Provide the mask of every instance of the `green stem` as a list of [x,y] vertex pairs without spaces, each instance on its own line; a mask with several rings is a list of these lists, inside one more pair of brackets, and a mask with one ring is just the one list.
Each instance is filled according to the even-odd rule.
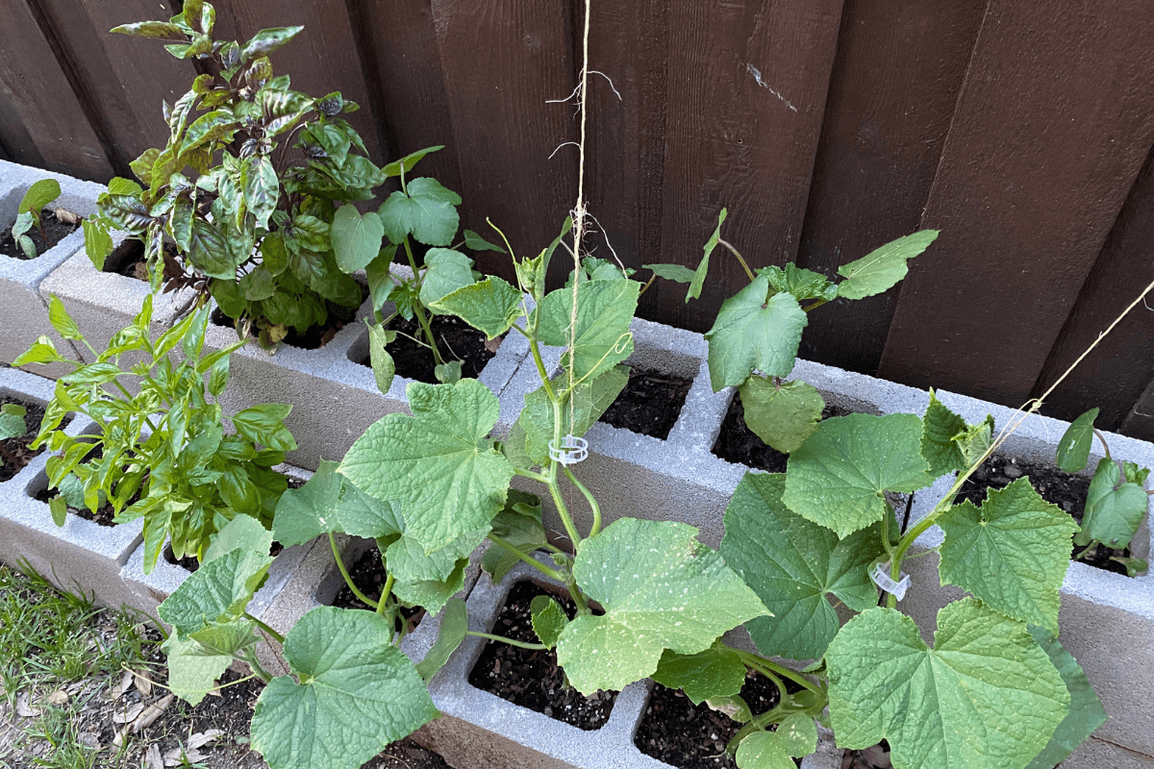
[[278,642],[283,645],[285,637],[258,618],[245,611],[244,616],[258,626],[262,630]]
[[738,260],[745,271],[751,283],[755,280],[755,276],[745,260],[733,245],[722,239],[718,240],[719,245],[722,245],[728,249]]
[[781,676],[815,693],[825,696],[824,690],[796,672],[753,653],[727,646],[732,651],[736,653],[745,665],[769,677]]
[[241,658],[245,662],[250,666],[255,674],[266,684],[272,681],[273,676],[266,671],[260,663],[254,651],[250,648],[246,649]]
[[346,583],[356,598],[375,610],[379,610],[380,604],[364,595],[354,583],[340,555],[333,532],[329,532],[328,536],[333,555],[337,565]]
[[394,582],[394,574],[387,574],[386,582],[384,586],[376,608],[377,613],[383,616],[386,614],[387,604]]
[[490,634],[472,631],[467,631],[466,635],[473,636],[499,642],[526,649],[535,650],[548,650],[550,647],[540,644],[519,641],[504,637]]
[[599,505],[592,493],[581,483],[567,466],[563,468],[567,477],[574,486],[581,492],[588,502],[591,508],[593,516],[593,522],[589,534],[590,537],[594,536],[601,530],[602,517]]
[[560,582],[566,582],[566,575],[543,564],[529,555],[518,549],[502,538],[490,532],[486,537],[492,542],[524,562],[532,566],[548,576]]
[[533,328],[533,334],[530,338],[530,349],[544,389],[551,402],[556,402],[557,398],[555,393],[537,343],[535,336],[536,330]]
[[[444,361],[436,344],[428,319],[420,302],[415,302],[413,306],[414,312],[431,348],[437,365],[443,365]],[[420,274],[417,267],[408,236],[406,236],[403,242],[408,261],[415,279],[419,279]]]

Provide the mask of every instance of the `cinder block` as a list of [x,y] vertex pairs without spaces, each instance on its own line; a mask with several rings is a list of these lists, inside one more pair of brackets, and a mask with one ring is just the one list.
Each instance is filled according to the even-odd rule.
[[[430,683],[430,691],[442,717],[426,725],[414,735],[418,741],[442,755],[450,765],[462,769],[503,769],[514,766],[533,767],[537,769],[671,769],[670,765],[643,754],[632,742],[644,712],[652,684],[649,680],[633,683],[618,694],[608,721],[602,728],[588,732],[519,706],[470,685],[467,679],[486,641],[470,635]],[[516,565],[500,584],[494,585],[488,575],[482,573],[467,601],[469,630],[490,633],[510,587],[521,578],[547,584],[551,582],[527,565]],[[426,620],[406,640],[403,648],[412,659],[422,659],[438,635],[440,616],[431,621]],[[803,761],[802,769],[835,769],[841,765],[841,753],[825,737],[817,752]]]
[[[0,361],[9,363],[43,335],[50,336],[63,356],[76,358],[78,353],[69,341],[60,339],[51,326],[45,304],[39,290],[45,278],[83,246],[83,229],[78,229],[33,260],[22,260],[0,255],[0,328],[6,329],[0,337]],[[96,199],[105,189],[102,185],[78,180],[68,176],[0,160],[0,231],[9,231],[15,220],[19,204],[27,190],[35,181],[48,178],[58,180],[62,193],[54,203],[82,216],[92,215],[96,209]],[[71,368],[58,364],[29,367],[34,373],[54,378],[69,372]]]
[[[377,389],[372,369],[357,362],[368,354],[367,329],[362,320],[372,313],[368,301],[359,310],[355,321],[345,326],[326,346],[312,351],[284,345],[271,355],[253,342],[232,355],[228,389],[222,394],[221,403],[228,414],[261,403],[274,402],[294,405],[286,422],[299,446],[287,456],[289,463],[315,471],[321,459],[339,461],[367,427],[389,413],[409,413],[406,388],[413,380],[397,375],[387,395]],[[523,336],[510,332],[478,378],[497,395],[503,391],[529,349]],[[234,329],[211,325],[206,338],[206,346],[219,349],[237,340]],[[494,433],[507,431],[517,416],[503,411]]]
[[[91,597],[99,604],[116,608],[128,603],[129,593],[120,576],[120,569],[141,540],[142,521],[110,527],[102,526],[74,515],[68,515],[64,527],[56,527],[47,504],[33,497],[48,486],[45,466],[49,455],[46,451],[35,458],[12,479],[0,487],[0,561],[19,569],[30,568],[63,590]],[[65,430],[71,435],[97,432],[96,425],[75,419]],[[23,372],[5,370],[6,377]]]
[[1059,765],[1059,769],[1154,769],[1154,756],[1133,752],[1122,747],[1103,740],[1092,738],[1082,744],[1064,761]]

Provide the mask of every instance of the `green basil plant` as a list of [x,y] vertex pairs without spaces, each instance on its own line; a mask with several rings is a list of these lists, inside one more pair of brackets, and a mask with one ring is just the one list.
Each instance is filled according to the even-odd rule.
[[[541,381],[505,440],[491,436],[499,415],[497,396],[476,380],[408,385],[411,415],[389,414],[368,428],[337,465],[325,464],[304,488],[282,495],[269,533],[238,517],[216,536],[203,567],[161,606],[161,616],[177,629],[168,645],[177,693],[197,700],[233,658],[250,659],[261,634],[281,642],[289,673],[277,677],[255,668],[267,682],[252,721],[252,740],[274,769],[357,766],[437,715],[423,685],[467,634],[463,605],[456,597],[469,553],[487,538],[491,544],[481,564],[496,581],[522,561],[565,586],[578,608],[572,621],[549,596],[534,600],[531,619],[542,649],[554,649],[570,684],[587,696],[650,677],[728,713],[744,725],[727,747],[741,769],[788,769],[816,748],[819,722],[832,727],[840,746],[863,749],[887,738],[896,769],[1053,767],[1102,722],[1104,712],[1080,668],[1057,642],[1059,594],[1075,527],[1068,515],[1043,501],[1024,479],[989,495],[982,505],[951,503],[964,478],[999,444],[990,419],[970,426],[933,397],[926,414],[852,415],[810,425],[793,444],[785,474],[747,473],[728,507],[720,551],[700,545],[695,527],[676,522],[621,518],[604,526],[601,507],[582,482],[566,446],[592,426],[627,383],[623,362],[634,351],[630,327],[643,286],[624,271],[587,259],[564,286],[548,292],[544,276],[561,236],[535,258],[514,259],[517,285],[489,276],[429,301],[432,310],[455,315],[492,339],[509,332],[525,335]],[[934,233],[917,233],[842,267],[840,284],[791,266],[750,271],[751,284],[723,306],[710,338],[711,374],[719,387],[784,376],[792,369],[806,310],[837,296],[859,298],[888,289],[904,276],[906,260],[925,248]],[[388,575],[380,599],[361,598],[372,610],[313,609],[283,637],[242,611],[268,564],[266,541],[273,535],[286,545],[325,535],[350,586],[337,544],[338,533],[376,539]],[[935,523],[946,532],[939,551],[941,580],[971,594],[941,609],[933,644],[877,585],[896,592],[914,540]],[[396,649],[406,629],[396,613],[404,605],[444,612],[439,636],[427,659],[415,666]],[[900,527],[885,493],[918,494],[943,474],[957,476],[951,492],[922,520]],[[777,685],[781,701],[769,711],[754,714],[738,692],[751,669]],[[509,487],[514,478],[536,485],[551,502],[564,528],[564,548],[547,539],[540,498]],[[560,489],[570,483],[593,513],[588,530],[579,530]],[[727,645],[725,632],[747,627],[757,652]],[[545,365],[544,346],[564,348],[559,375]],[[699,292],[705,265],[687,277]],[[842,625],[837,609],[854,616]]]
[[[104,351],[96,352],[56,296],[50,300],[49,318],[60,337],[84,344],[96,358],[90,365],[62,356],[48,337],[42,336],[13,365],[60,363],[72,365],[74,371],[59,378],[32,448],[47,445],[54,454],[47,462],[48,484],[59,492],[49,502],[56,525],[64,525],[68,505],[95,511],[105,504],[111,504],[117,524],[143,517],[144,571],[150,574],[167,540],[177,559],[192,555],[203,559],[215,534],[227,521],[243,515],[270,526],[275,505],[288,485],[284,476],[272,470],[296,444],[283,421],[292,407],[267,403],[241,411],[230,418],[234,432],[226,433],[226,420],[216,400],[228,385],[230,356],[244,341],[210,353],[204,349],[204,336],[209,319],[207,306],[151,340],[152,298],[150,294],[133,322],[115,334]],[[73,436],[58,428],[69,412],[83,414],[97,424],[100,434]]]
[[[302,27],[263,29],[245,43],[212,39],[216,11],[210,3],[191,0],[169,22],[149,21],[117,26],[112,32],[161,39],[173,57],[196,60],[200,72],[187,93],[164,111],[170,134],[164,149],[149,149],[130,164],[139,182],[115,177],[98,200],[98,215],[84,222],[87,252],[99,270],[112,248],[111,231],[122,230],[143,241],[154,292],[163,282],[166,264],[180,276],[169,281],[169,288],[193,287],[201,298],[209,293],[242,333],[253,332],[264,348],[275,348],[292,330],[302,334],[331,320],[350,321],[362,301],[362,287],[352,274],[365,270],[375,310],[391,299],[405,317],[418,316],[437,365],[447,365],[430,332],[424,302],[474,279],[471,260],[455,246],[461,198],[432,178],[405,179],[416,163],[439,146],[422,150],[381,168],[369,160],[363,139],[342,116],[359,108],[336,91],[319,99],[291,89],[289,75],[274,75],[269,56],[300,33]],[[398,178],[400,187],[376,210],[360,211],[389,178]],[[414,273],[408,281],[391,278],[389,266],[401,246]],[[462,241],[471,248],[496,248],[469,231]],[[431,248],[424,256],[426,271],[419,270],[412,243]],[[379,329],[371,340],[376,346],[392,333]],[[165,242],[173,244],[180,259],[164,256]]]

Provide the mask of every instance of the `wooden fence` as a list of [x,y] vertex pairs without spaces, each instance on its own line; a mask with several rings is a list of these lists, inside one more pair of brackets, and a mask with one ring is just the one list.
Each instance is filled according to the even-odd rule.
[[[603,257],[612,249],[627,267],[660,261],[695,265],[721,207],[729,207],[724,236],[757,265],[791,262],[827,273],[885,241],[924,227],[941,228],[941,236],[898,288],[876,299],[830,305],[814,312],[802,346],[805,357],[915,385],[953,389],[1014,406],[1045,390],[1154,276],[1147,245],[1154,241],[1154,5],[1134,0],[592,0],[590,55],[595,74],[591,88],[587,199],[605,238],[590,240]],[[579,69],[585,3],[572,0],[219,0],[217,38],[246,38],[263,27],[303,24],[306,31],[272,58],[275,68],[314,96],[338,90],[363,105],[354,120],[378,163],[431,144],[448,145],[420,167],[465,197],[465,225],[483,231],[486,217],[503,227],[519,254],[534,254],[553,237],[576,196],[578,127],[571,95]],[[106,34],[117,23],[164,17],[175,9],[159,0],[0,0],[0,156],[105,181],[146,148],[164,144],[161,101],[178,99],[192,80],[191,64],[172,59],[156,41]],[[1141,304],[1051,397],[1044,412],[1069,418],[1089,405],[1102,405],[1101,425],[1154,439],[1154,313]],[[643,297],[642,315],[685,327],[706,330],[723,299],[744,284],[743,272],[731,259],[717,259],[703,300],[685,305],[681,286],[660,285]]]

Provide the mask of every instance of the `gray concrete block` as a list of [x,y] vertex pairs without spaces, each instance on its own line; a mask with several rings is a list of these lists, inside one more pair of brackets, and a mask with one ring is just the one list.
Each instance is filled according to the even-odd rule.
[[[647,756],[632,743],[645,709],[652,683],[647,680],[631,684],[618,694],[608,721],[602,728],[588,732],[513,704],[470,685],[467,679],[486,641],[470,635],[430,683],[430,692],[443,717],[424,726],[413,738],[442,755],[450,765],[462,769],[503,769],[514,766],[554,769],[670,769],[670,765]],[[482,574],[467,601],[469,630],[490,633],[510,587],[521,578],[547,584],[551,582],[527,565],[517,565],[500,584],[494,585],[487,574]],[[438,635],[440,617],[425,621],[407,638],[403,648],[412,659],[422,659]],[[818,752],[803,761],[803,769],[834,769],[841,766],[841,754],[826,738]]]
[[1154,756],[1134,752],[1104,740],[1092,738],[1082,744],[1064,761],[1059,765],[1059,769],[1154,769]]
[[[142,521],[107,527],[70,514],[63,527],[56,527],[47,504],[33,497],[49,485],[45,468],[49,453],[39,455],[12,479],[0,487],[0,561],[19,569],[30,569],[49,579],[57,588],[91,597],[99,604],[116,608],[128,603],[129,593],[120,577],[120,569],[141,540]],[[96,425],[75,418],[66,430],[71,435],[97,432]],[[9,369],[5,375],[21,373]]]
[[[229,385],[220,402],[228,414],[262,403],[282,403],[294,405],[286,422],[299,447],[286,458],[296,466],[315,470],[321,459],[339,461],[365,429],[388,413],[409,413],[405,391],[412,380],[396,375],[387,395],[379,391],[371,368],[358,362],[368,355],[367,329],[362,320],[372,314],[368,302],[359,309],[356,321],[345,326],[328,344],[318,350],[306,350],[285,345],[271,355],[252,342],[231,356]],[[503,391],[529,349],[526,340],[517,333],[509,333],[478,379],[497,395]],[[234,329],[212,325],[206,337],[206,347],[220,349],[237,340]],[[508,430],[517,414],[503,412],[494,433]]]
[[[42,335],[51,337],[62,355],[76,359],[77,352],[70,341],[61,339],[52,328],[39,289],[44,279],[79,249],[83,249],[83,231],[78,229],[33,260],[22,260],[0,255],[0,327],[6,330],[0,338],[0,361],[9,363],[30,346]],[[53,205],[58,205],[82,216],[95,213],[97,196],[106,190],[102,185],[78,180],[68,176],[0,160],[0,231],[8,231],[14,223],[20,201],[31,184],[41,179],[52,178],[59,182],[62,192]],[[48,366],[31,366],[27,369],[42,376],[57,377],[72,370],[66,366],[53,364]]]

